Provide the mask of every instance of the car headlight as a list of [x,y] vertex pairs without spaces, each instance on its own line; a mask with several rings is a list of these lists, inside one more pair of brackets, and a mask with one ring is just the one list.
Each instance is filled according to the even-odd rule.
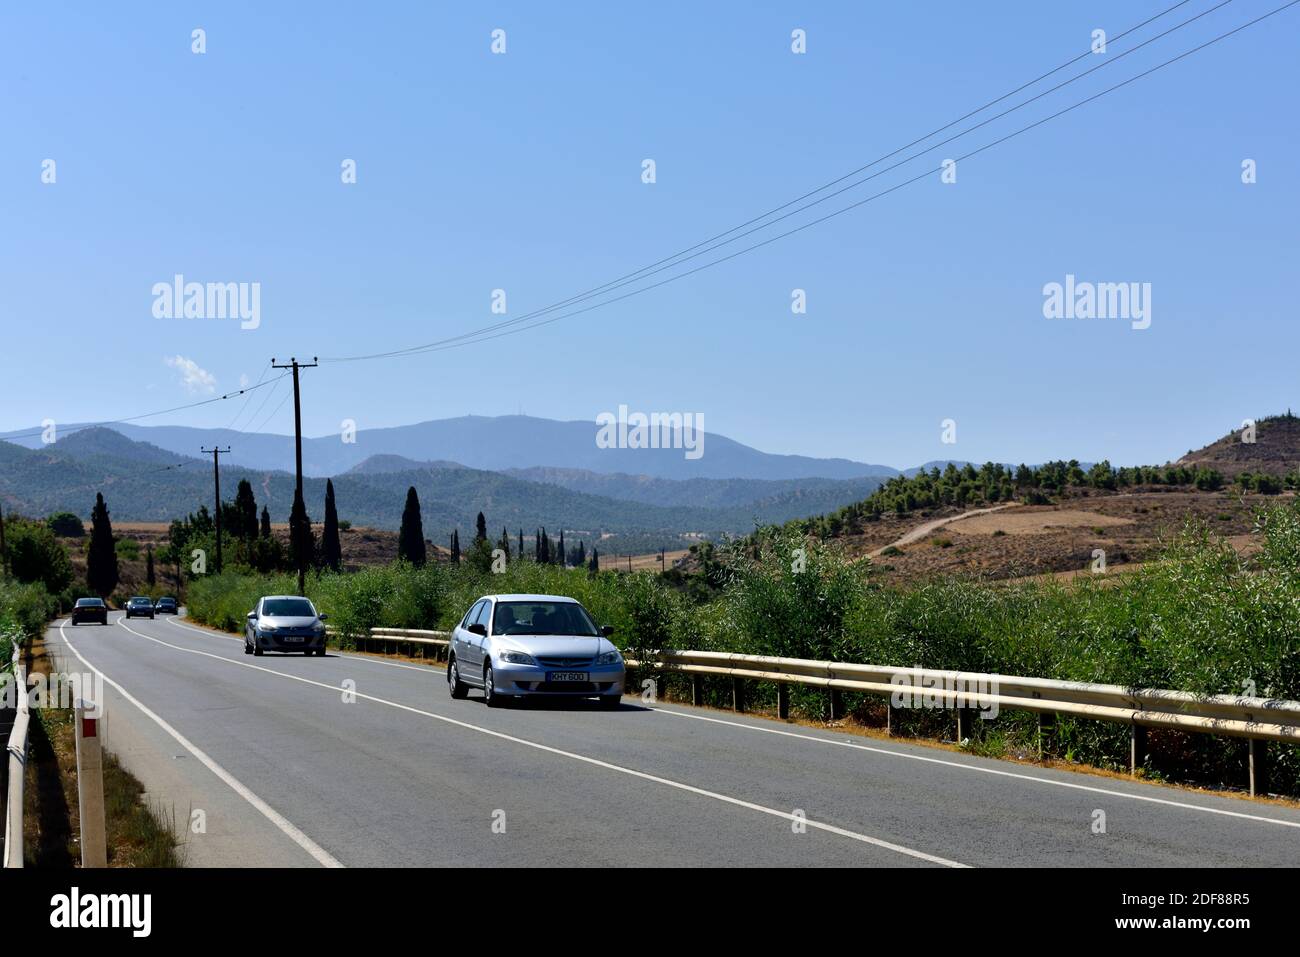
[[517,651],[504,651],[499,654],[500,661],[514,664],[535,666],[537,663],[533,657],[525,653]]
[[258,630],[266,634],[274,634],[278,629],[274,626],[266,625],[258,626]]
[[596,659],[596,665],[611,665],[621,663],[622,660],[621,655],[617,650],[600,654]]

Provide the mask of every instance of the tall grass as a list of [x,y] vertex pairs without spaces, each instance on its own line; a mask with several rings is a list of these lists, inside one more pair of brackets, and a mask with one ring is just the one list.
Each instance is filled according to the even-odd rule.
[[[698,604],[657,576],[604,573],[590,579],[584,571],[517,561],[498,575],[442,564],[416,568],[403,564],[309,578],[308,593],[346,636],[376,626],[448,629],[483,593],[536,592],[568,595],[582,601],[600,623],[614,626],[616,643],[634,650],[674,647],[965,670],[1184,690],[1204,694],[1247,694],[1300,700],[1300,504],[1273,506],[1258,516],[1259,554],[1249,562],[1203,527],[1189,527],[1169,545],[1165,558],[1115,582],[1031,582],[1011,584],[947,579],[905,589],[881,586],[872,579],[867,563],[851,561],[834,547],[773,530],[724,553],[725,585],[717,598]],[[188,605],[194,618],[236,631],[260,594],[293,591],[293,579],[232,573],[193,582]],[[1121,765],[1127,758],[1126,730],[1114,724],[1058,721],[1057,743],[1063,754],[1097,763]],[[1235,776],[1243,760],[1243,741],[1155,731],[1181,763],[1210,775]],[[1300,764],[1296,748],[1277,746],[1273,780],[1290,793],[1300,793]],[[1013,713],[998,720],[997,734],[1011,743],[1037,729],[1034,720]],[[795,696],[809,710],[820,708],[818,695]]]

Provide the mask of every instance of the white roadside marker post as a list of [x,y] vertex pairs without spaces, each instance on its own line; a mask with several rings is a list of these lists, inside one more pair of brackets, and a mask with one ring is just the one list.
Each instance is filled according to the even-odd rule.
[[99,733],[99,718],[92,716],[98,713],[93,703],[78,698],[75,704],[75,733],[80,834],[83,868],[107,868],[106,843],[106,828],[101,740]]

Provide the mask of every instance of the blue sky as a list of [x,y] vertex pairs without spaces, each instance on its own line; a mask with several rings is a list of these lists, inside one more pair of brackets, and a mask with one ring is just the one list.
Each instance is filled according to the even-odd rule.
[[[377,4],[274,9],[268,4],[7,5],[0,17],[0,204],[5,352],[0,429],[136,415],[256,381],[272,355],[349,356],[422,343],[492,324],[491,290],[505,289],[509,319],[663,258],[877,158],[1086,50],[1097,27],[1113,36],[1173,2],[937,3]],[[616,408],[702,412],[706,428],[769,451],[842,456],[903,467],[939,457],[1037,461],[1059,456],[1132,463],[1171,459],[1253,416],[1296,406],[1296,255],[1300,6],[959,166],[956,185],[932,176],[825,224],[645,295],[513,337],[412,358],[323,366],[304,374],[304,431],[314,434],[472,413],[587,419]],[[850,202],[1009,132],[1281,4],[1240,0],[1031,106],[841,197]],[[1042,287],[1069,274],[1095,282],[1151,282],[1152,326],[1134,331],[1126,321],[1045,320]],[[151,287],[179,273],[199,282],[260,282],[261,326],[153,317]],[[292,429],[292,407],[262,390],[243,414],[234,400],[143,422]],[[1214,4],[1198,0],[1056,77],[1063,80]],[[807,315],[791,314],[792,289],[807,290]],[[792,29],[807,30],[807,54],[790,52]],[[357,184],[340,183],[342,160],[357,161]],[[1241,162],[1257,161],[1258,183],[1241,184]],[[494,28],[506,30],[507,54],[490,53]],[[957,421],[957,444],[939,441],[945,418]],[[206,30],[207,53],[191,53],[192,29]],[[57,183],[41,183],[42,161],[56,160]],[[657,183],[640,180],[645,158],[656,162]],[[186,383],[178,356],[202,370]]]

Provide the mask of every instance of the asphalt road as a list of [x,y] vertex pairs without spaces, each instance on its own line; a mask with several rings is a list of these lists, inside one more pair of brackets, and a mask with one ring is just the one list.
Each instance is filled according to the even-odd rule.
[[615,712],[589,703],[489,710],[475,691],[468,700],[450,701],[442,669],[333,652],[325,658],[243,654],[241,641],[170,617],[124,622],[116,612],[109,627],[56,625],[46,639],[65,671],[95,669],[105,675],[104,742],[146,786],[150,799],[186,821],[202,818],[202,831],[188,834],[186,863],[195,866],[611,865],[616,866],[1294,866],[1300,859],[1300,810],[1097,776],[1050,770],[678,705],[648,707],[632,696]]

